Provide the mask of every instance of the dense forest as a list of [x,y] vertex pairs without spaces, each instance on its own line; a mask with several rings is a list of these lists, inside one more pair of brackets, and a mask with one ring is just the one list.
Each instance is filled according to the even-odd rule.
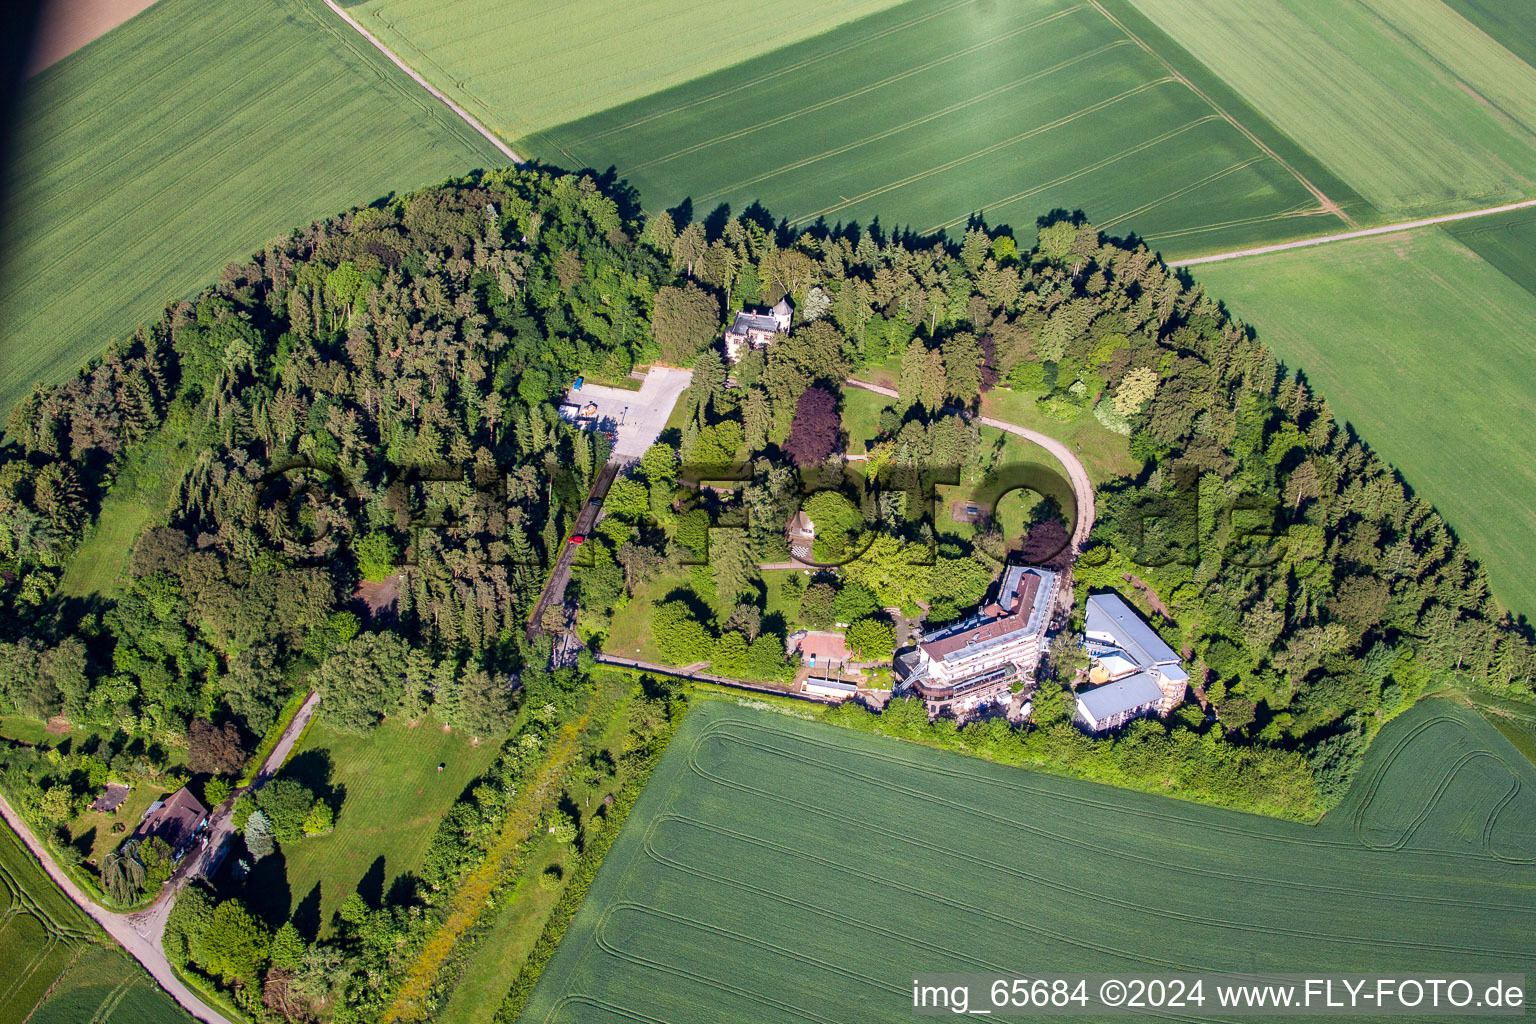
[[[794,233],[754,208],[737,217],[641,216],[635,197],[588,177],[509,168],[356,209],[277,240],[59,386],[39,388],[10,414],[0,458],[0,710],[87,727],[93,738],[65,751],[0,745],[0,786],[70,857],[67,823],[108,779],[188,780],[216,804],[298,694],[317,688],[328,724],[359,733],[394,715],[509,736],[499,760],[445,820],[420,879],[391,907],[349,903],[331,939],[260,921],[227,892],[183,895],[169,939],[177,960],[232,988],[253,1018],[372,1020],[434,920],[430,911],[495,835],[537,752],[591,695],[591,663],[551,670],[548,641],[529,641],[521,628],[609,450],[606,437],[568,426],[554,406],[574,376],[618,383],[637,365],[660,362],[694,369],[680,423],[615,485],[574,578],[587,641],[596,648],[643,585],[669,572],[687,581],[649,609],[668,658],[751,680],[784,677],[786,619],[770,614],[757,563],[785,557],[784,522],[809,495],[818,521],[817,560],[842,564],[785,594],[807,625],[852,622],[856,649],[888,657],[890,605],[944,622],[977,604],[995,578],[1002,551],[992,533],[965,540],[938,535],[922,488],[894,486],[940,466],[985,475],[1001,458],[972,418],[987,391],[1008,387],[1060,422],[1090,415],[1123,439],[1139,471],[1100,488],[1100,518],[1076,571],[1076,599],[1137,575],[1170,609],[1160,628],[1197,666],[1198,704],[1096,741],[1071,728],[1067,691],[1082,658],[1065,635],[1054,644],[1030,725],[934,723],[900,700],[878,717],[848,707],[829,719],[1026,764],[1304,818],[1336,802],[1374,729],[1433,686],[1457,678],[1502,690],[1528,690],[1533,648],[1445,524],[1242,325],[1138,242],[1107,239],[1080,218],[1047,217],[1035,244],[977,223],[955,244],[850,227]],[[72,597],[59,589],[73,555],[108,524],[109,499],[158,471],[166,498],[136,535],[111,593]],[[319,792],[283,787],[236,807],[250,854],[345,825]],[[845,380],[852,371],[897,363],[899,390],[856,474],[843,465]],[[786,296],[796,309],[790,333],[729,367],[718,349],[725,316]],[[155,892],[164,852],[148,847],[97,867],[107,898],[124,906]],[[739,499],[687,484],[728,465],[740,466]],[[677,707],[672,694],[636,733],[642,751]]]

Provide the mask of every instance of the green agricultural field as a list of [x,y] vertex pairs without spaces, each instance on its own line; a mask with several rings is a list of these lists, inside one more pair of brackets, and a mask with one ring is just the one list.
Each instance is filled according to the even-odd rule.
[[[1109,231],[1137,231],[1185,254],[1335,229],[1344,222],[1324,209],[1323,199],[1370,215],[1363,202],[1124,1],[1029,0],[1005,4],[955,0],[826,4],[814,20],[801,0],[774,11],[772,22],[738,2],[712,6],[706,18],[695,8],[652,0],[591,16],[591,0],[546,10],[527,0],[372,0],[352,9],[423,74],[513,137],[518,152],[562,166],[616,167],[655,210],[688,201],[701,217],[723,202],[739,209],[756,201],[795,224],[850,221],[954,232],[974,212],[1027,229],[1042,211],[1082,208]],[[579,47],[543,47],[583,21]],[[709,58],[688,57],[699,33],[708,40]],[[754,42],[730,47],[745,18]]]
[[901,2],[897,0],[780,0],[770,11],[748,0],[722,0],[707,6],[707,16],[698,6],[669,0],[631,0],[622,4],[585,0],[555,4],[524,0],[353,0],[341,4],[406,62],[425,75],[490,128],[508,138],[516,138],[677,85],[815,35]]
[[795,224],[878,220],[926,231],[958,229],[978,209],[994,222],[1028,224],[1051,207],[1083,208],[1108,230],[1181,231],[1188,247],[1273,234],[1277,222],[1319,206],[1291,172],[1263,152],[1099,9],[1065,0],[1034,0],[1004,5],[916,0],[750,62],[520,140],[517,145],[557,163],[617,168],[657,208],[689,199],[701,215],[723,202],[739,208],[757,200]]
[[1504,0],[1443,0],[1446,4],[1530,64],[1536,67],[1536,6],[1520,3],[1509,3]]
[[1503,214],[1467,220],[1446,225],[1445,230],[1509,278],[1536,296],[1536,209],[1525,209]]
[[12,172],[0,326],[0,410],[6,409],[38,379],[56,381],[155,314],[166,301],[195,291],[230,261],[242,258],[296,223],[479,167],[501,165],[504,157],[315,0],[161,0],[142,14],[38,75],[29,83]]
[[1195,0],[1131,0],[1137,7],[1240,93],[1252,105],[1384,213],[1394,215],[1433,213],[1498,203],[1530,195],[1536,188],[1536,70],[1445,4],[1370,0],[1340,5],[1308,0],[1267,0],[1215,6]]
[[717,701],[693,711],[636,808],[521,1019],[530,1024],[639,1020],[685,1022],[908,1021],[913,975],[926,972],[1329,971],[1530,971],[1536,955],[1528,939],[1536,905],[1536,771],[1472,710],[1444,701],[1428,701],[1389,726],[1377,740],[1347,801],[1318,825],[1307,826],[1051,777]]
[[1290,367],[1299,367],[1328,400],[1335,414],[1352,425],[1467,540],[1487,570],[1496,595],[1515,612],[1536,616],[1536,553],[1528,542],[1536,528],[1536,469],[1528,455],[1536,446],[1536,395],[1529,386],[1530,324],[1536,321],[1536,297],[1445,233],[1433,229],[1386,235],[1191,268],[1196,278],[1260,335]]
[[180,1024],[190,1020],[128,956],[98,933],[87,917],[48,877],[10,829],[0,825],[0,944],[9,967],[0,974],[0,1024],[76,1024],[87,1021],[102,1024]]
[[327,926],[343,900],[355,890],[376,902],[399,875],[419,870],[428,845],[443,814],[495,758],[502,736],[471,737],[447,730],[428,719],[416,727],[391,719],[366,736],[339,732],[316,722],[283,772],[313,782],[329,774],[330,784],[341,788],[344,798],[333,833],[288,844],[277,854],[258,863],[256,871],[270,888],[270,905],[262,908],[278,920],[298,911],[301,927]]
[[124,953],[114,948],[93,945],[85,947],[69,969],[57,982],[48,998],[29,1019],[28,1024],[178,1024],[189,1019],[169,995],[162,990]]

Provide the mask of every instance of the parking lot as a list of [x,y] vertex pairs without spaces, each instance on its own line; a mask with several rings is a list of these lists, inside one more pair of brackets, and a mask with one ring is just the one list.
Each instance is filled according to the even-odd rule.
[[639,391],[586,383],[579,391],[573,388],[567,392],[563,402],[584,407],[590,404],[596,404],[596,417],[599,424],[611,424],[616,431],[615,458],[638,459],[657,438],[667,422],[678,399],[691,381],[691,371],[665,367],[654,367],[646,376]]

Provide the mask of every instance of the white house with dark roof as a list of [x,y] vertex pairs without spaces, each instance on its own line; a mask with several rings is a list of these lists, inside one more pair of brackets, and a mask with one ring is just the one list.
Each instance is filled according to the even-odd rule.
[[792,314],[792,306],[786,296],[765,313],[737,311],[732,324],[724,334],[725,353],[729,362],[733,364],[740,361],[747,351],[763,349],[769,346],[775,336],[789,331]]
[[1036,566],[1009,566],[1000,581],[996,599],[969,618],[922,635],[915,647],[897,654],[894,665],[898,683],[895,694],[921,697],[931,717],[947,710],[960,717],[995,703],[1007,703],[1015,682],[1032,676],[1040,661],[1060,579],[1055,572]]
[[1078,691],[1076,721],[1090,732],[1108,731],[1146,714],[1164,715],[1184,700],[1189,678],[1176,652],[1116,593],[1091,595],[1087,600],[1082,645],[1090,657],[1090,679],[1100,684]]

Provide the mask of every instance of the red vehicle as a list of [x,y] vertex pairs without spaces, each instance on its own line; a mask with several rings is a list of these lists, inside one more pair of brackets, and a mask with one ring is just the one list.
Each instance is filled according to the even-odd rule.
[[584,543],[585,538],[583,534],[574,534],[569,537],[568,542],[572,545],[576,545],[578,546]]

